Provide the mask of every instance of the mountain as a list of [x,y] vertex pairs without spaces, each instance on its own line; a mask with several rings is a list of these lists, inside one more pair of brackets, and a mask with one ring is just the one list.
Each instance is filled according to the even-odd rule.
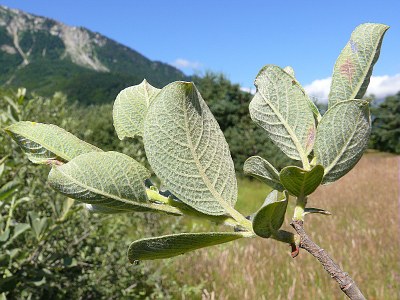
[[125,46],[100,34],[81,27],[71,27],[51,19],[37,16],[3,6],[0,6],[0,87],[25,87],[30,91],[34,91],[45,96],[51,95],[56,91],[64,91],[71,100],[77,100],[81,103],[87,104],[107,102],[114,100],[117,93],[125,87],[139,83],[145,78],[154,86],[161,87],[173,81],[188,79],[183,73],[174,67],[158,61],[152,61],[136,51]]

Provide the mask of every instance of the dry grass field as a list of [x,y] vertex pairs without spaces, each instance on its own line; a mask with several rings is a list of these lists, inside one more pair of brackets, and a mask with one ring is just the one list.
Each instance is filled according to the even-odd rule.
[[[314,215],[306,217],[305,228],[316,243],[325,249],[356,281],[368,299],[400,299],[400,253],[399,208],[399,171],[400,157],[371,153],[364,156],[354,169],[338,182],[321,188],[309,197],[309,206],[323,208],[332,212],[332,216]],[[296,259],[291,259],[289,246],[272,240],[256,238],[248,240],[243,240],[198,251],[169,260],[166,264],[155,261],[166,275],[165,280],[172,282],[177,286],[175,298],[187,299],[347,299],[335,283],[313,257],[303,250]],[[265,196],[268,190],[256,181],[241,181],[239,207],[250,207],[254,210]],[[198,286],[200,290],[190,296],[184,286]],[[294,201],[291,202],[284,227],[288,228]]]

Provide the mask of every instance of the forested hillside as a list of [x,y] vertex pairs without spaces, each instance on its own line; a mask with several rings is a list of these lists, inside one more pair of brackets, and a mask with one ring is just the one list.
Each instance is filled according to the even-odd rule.
[[132,84],[138,84],[145,78],[155,86],[161,87],[170,82],[187,78],[183,73],[174,67],[158,61],[152,61],[136,51],[125,46],[102,35],[80,27],[71,27],[51,19],[32,15],[21,11],[0,6],[0,86],[7,87],[25,87],[32,92],[36,92],[45,96],[50,96],[56,91],[61,91],[68,95],[69,101],[77,100],[83,104],[103,103],[112,101],[121,89]]

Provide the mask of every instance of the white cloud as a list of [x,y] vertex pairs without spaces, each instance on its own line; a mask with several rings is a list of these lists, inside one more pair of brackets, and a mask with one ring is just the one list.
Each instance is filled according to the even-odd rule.
[[400,90],[400,73],[392,76],[387,75],[381,76],[372,76],[371,79],[367,92],[367,95],[373,94],[378,99],[382,99],[386,97],[386,96],[393,95],[399,92]]
[[181,58],[179,58],[174,61],[174,62],[170,63],[177,68],[182,69],[189,69],[196,70],[202,67],[202,64],[196,61],[190,61],[186,59]]
[[[384,99],[386,96],[393,95],[400,91],[400,73],[392,76],[387,75],[379,76],[372,76],[370,82],[366,95],[375,95],[376,99]],[[304,88],[310,97],[315,98],[320,102],[327,104],[330,87],[331,81],[331,77],[326,78],[314,80],[311,84],[306,85]]]
[[315,80],[310,84],[305,86],[304,88],[308,95],[312,98],[316,98],[319,102],[326,103],[328,102],[328,98],[330,87],[331,81],[331,77],[327,77],[329,78]]
[[244,87],[240,87],[240,90],[248,93],[255,94],[256,90],[255,86],[254,88]]

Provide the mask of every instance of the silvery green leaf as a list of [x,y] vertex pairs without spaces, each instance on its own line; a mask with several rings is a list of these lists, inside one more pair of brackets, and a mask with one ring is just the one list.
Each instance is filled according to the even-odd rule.
[[350,100],[339,102],[328,110],[323,117],[317,129],[317,135],[314,150],[317,164],[321,164],[325,170],[325,174],[322,183],[329,183],[335,181],[350,171],[359,160],[367,146],[370,133],[370,116],[368,102],[361,100]]
[[385,33],[389,27],[383,24],[365,23],[357,27],[352,33],[349,41],[344,48],[335,63],[329,97],[329,108],[338,102],[350,99],[361,99],[364,95],[369,84],[374,64],[375,64],[379,57],[382,41]]
[[296,166],[289,166],[282,169],[279,175],[281,183],[288,192],[296,197],[309,195],[314,192],[317,187],[321,184],[324,174],[324,168],[320,165],[316,165],[310,170],[305,170]]
[[264,182],[268,185],[277,190],[283,191],[284,189],[280,182],[279,178],[279,174],[277,170],[266,160],[261,157],[257,156],[252,156],[245,161],[244,166],[244,172],[246,175],[250,175]]
[[267,65],[258,74],[255,81],[257,92],[251,102],[249,107],[251,117],[256,124],[265,129],[273,142],[290,158],[303,161],[303,163],[308,164],[307,156],[311,151],[314,143],[315,131],[315,123],[313,113],[309,105],[310,100],[299,83],[293,77],[277,66],[271,65]]
[[48,163],[49,160],[55,160],[68,161],[81,154],[102,150],[79,139],[75,136],[61,128],[54,125],[24,121],[20,121],[4,129],[18,144],[25,152],[28,157],[33,163],[42,164]]
[[113,108],[113,116],[114,126],[118,136],[121,140],[127,137],[143,136],[143,127],[144,119],[147,113],[148,108],[155,96],[160,90],[152,86],[144,79],[141,84],[129,87],[123,90],[117,95]]
[[175,82],[164,87],[156,97],[150,107],[145,120],[144,135],[144,144],[148,160],[157,176],[161,179],[166,189],[186,204],[203,213],[211,215],[217,215],[230,214],[237,199],[237,185],[234,167],[228,145],[218,124],[194,84],[186,82]]
[[124,154],[116,152],[90,152],[92,153],[83,154],[75,158],[69,162],[60,166],[53,166],[48,179],[50,186],[59,192],[69,197],[85,203],[107,207],[113,210],[130,211],[161,211],[169,213],[181,214],[175,208],[165,205],[159,205],[153,204],[148,201],[144,180],[150,177],[150,172],[132,158]]
[[129,246],[128,253],[129,262],[133,263],[140,260],[150,260],[168,258],[201,248],[229,242],[246,236],[242,233],[218,232],[209,232],[207,233],[184,233],[168,235],[158,237],[146,238],[135,241]]
[[264,238],[268,238],[272,235],[276,233],[283,224],[287,206],[288,202],[288,195],[278,193],[278,191],[274,190],[268,196],[263,206],[256,213],[252,221],[253,223],[253,229],[256,234]]

